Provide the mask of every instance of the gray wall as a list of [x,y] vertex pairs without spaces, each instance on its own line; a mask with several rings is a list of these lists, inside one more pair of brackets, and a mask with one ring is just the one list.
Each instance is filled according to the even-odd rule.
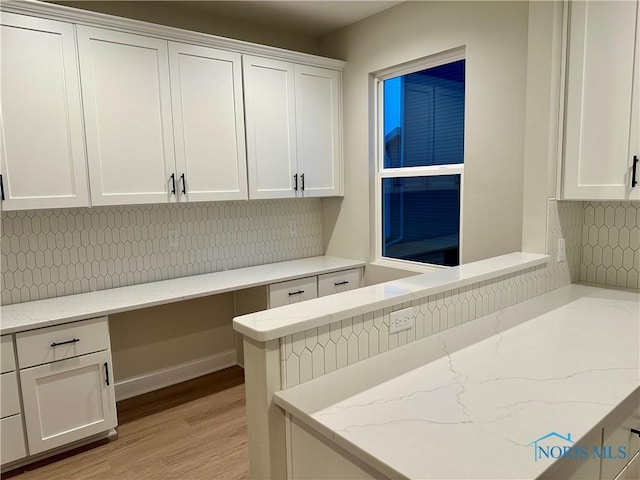
[[522,225],[527,46],[528,2],[406,2],[329,35],[321,40],[321,54],[347,60],[343,76],[344,93],[345,199],[323,199],[325,245],[328,254],[367,260],[374,258],[371,244],[373,227],[371,212],[373,167],[370,139],[373,127],[370,123],[372,104],[370,73],[457,47],[466,46],[466,118],[463,241],[463,263],[522,249]]

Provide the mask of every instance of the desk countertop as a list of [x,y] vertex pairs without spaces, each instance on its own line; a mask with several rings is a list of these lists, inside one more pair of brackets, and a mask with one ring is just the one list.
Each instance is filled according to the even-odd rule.
[[289,280],[297,278],[364,266],[365,262],[351,260],[327,256],[320,256],[295,260],[180,278],[111,289],[4,306],[0,308],[0,334],[8,334],[24,330],[43,327],[131,310],[159,305]]
[[[391,478],[535,479],[551,466],[552,460],[534,461],[533,441],[551,432],[570,433],[576,443],[601,422],[622,402],[640,393],[640,294],[578,285],[572,285],[353,365],[276,394],[275,402],[319,432]],[[477,335],[484,328],[488,338],[455,351],[470,336]]]

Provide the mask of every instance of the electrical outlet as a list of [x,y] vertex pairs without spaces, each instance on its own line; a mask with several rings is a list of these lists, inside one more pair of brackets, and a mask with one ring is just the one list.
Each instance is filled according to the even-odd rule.
[[179,246],[179,231],[174,229],[172,230],[168,230],[168,247],[171,248],[178,248]]
[[295,220],[290,220],[289,225],[289,232],[292,236],[297,234],[297,224]]
[[562,237],[558,239],[557,252],[557,263],[560,263],[566,261],[566,254],[565,241]]
[[395,311],[390,313],[390,332],[391,334],[402,331],[407,330],[414,328],[415,321],[413,314],[413,309],[410,307],[401,310]]

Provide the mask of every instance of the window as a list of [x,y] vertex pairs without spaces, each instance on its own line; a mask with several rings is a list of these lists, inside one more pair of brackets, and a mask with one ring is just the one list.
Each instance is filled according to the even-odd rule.
[[444,266],[457,266],[460,261],[464,151],[465,88],[465,67],[464,52],[458,51],[384,72],[376,76],[378,124],[379,133],[376,184],[376,223],[378,257],[386,260]]

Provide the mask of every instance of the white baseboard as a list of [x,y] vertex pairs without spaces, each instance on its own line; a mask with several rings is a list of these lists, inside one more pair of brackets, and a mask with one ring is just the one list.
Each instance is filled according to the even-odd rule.
[[147,373],[139,376],[119,381],[115,383],[115,393],[116,401],[122,400],[136,396],[169,386],[236,365],[237,364],[236,353],[235,349],[231,349],[192,361]]

